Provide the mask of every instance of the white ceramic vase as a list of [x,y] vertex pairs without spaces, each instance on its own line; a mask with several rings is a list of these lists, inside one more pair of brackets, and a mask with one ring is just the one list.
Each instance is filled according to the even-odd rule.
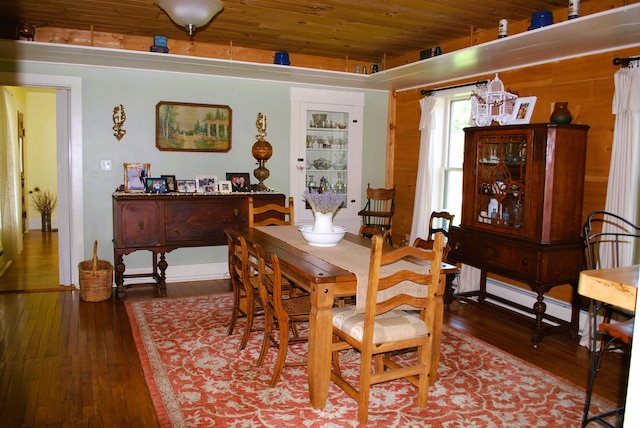
[[315,218],[312,230],[313,232],[328,233],[333,232],[333,213],[328,213],[314,212],[314,218]]

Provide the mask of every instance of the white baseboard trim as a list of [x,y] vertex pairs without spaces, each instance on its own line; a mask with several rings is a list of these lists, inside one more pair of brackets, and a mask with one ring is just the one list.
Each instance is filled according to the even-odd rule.
[[[537,300],[537,293],[530,290],[512,286],[512,285],[493,279],[487,278],[487,292],[501,297],[508,300],[526,307],[532,308]],[[546,313],[557,318],[568,322],[571,320],[572,308],[571,304],[555,298],[546,296],[544,302],[546,305]],[[487,298],[489,302],[526,316],[533,319],[534,315],[523,311],[503,303]],[[583,331],[583,327],[588,316],[588,312],[581,310],[579,318],[579,329],[578,334],[582,335]],[[550,324],[554,324],[548,321]]]
[[[229,278],[228,265],[225,261],[220,263],[214,263],[191,265],[169,265],[166,271],[166,282],[168,283],[198,281],[221,279],[225,279]],[[148,268],[127,268],[125,274],[149,274],[153,271]],[[126,278],[124,284],[133,284],[148,283],[151,278]]]

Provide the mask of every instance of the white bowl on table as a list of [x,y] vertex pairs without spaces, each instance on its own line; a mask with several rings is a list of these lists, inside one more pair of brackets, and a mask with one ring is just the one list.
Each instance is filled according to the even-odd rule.
[[313,225],[305,225],[298,228],[306,241],[312,246],[325,247],[329,247],[337,245],[344,237],[347,231],[347,227],[337,226],[333,226],[333,232],[313,232]]

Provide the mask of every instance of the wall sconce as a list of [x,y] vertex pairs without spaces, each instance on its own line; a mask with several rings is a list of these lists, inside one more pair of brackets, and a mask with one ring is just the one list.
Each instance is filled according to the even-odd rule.
[[114,107],[113,114],[113,119],[114,125],[112,128],[114,132],[114,136],[115,136],[119,142],[127,132],[123,128],[126,118],[125,111],[123,105],[118,106]]
[[185,28],[191,39],[197,28],[204,26],[212,20],[214,16],[220,12],[224,7],[223,1],[218,0],[158,0],[157,5],[177,24]]

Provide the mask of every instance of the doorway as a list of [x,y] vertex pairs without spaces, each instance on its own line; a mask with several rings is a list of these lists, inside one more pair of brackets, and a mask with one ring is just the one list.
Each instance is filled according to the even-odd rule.
[[84,259],[84,242],[82,156],[82,80],[77,77],[16,73],[0,73],[0,85],[36,88],[48,88],[56,91],[56,150],[57,164],[58,222],[57,245],[59,284],[67,286],[78,284],[77,264]]

